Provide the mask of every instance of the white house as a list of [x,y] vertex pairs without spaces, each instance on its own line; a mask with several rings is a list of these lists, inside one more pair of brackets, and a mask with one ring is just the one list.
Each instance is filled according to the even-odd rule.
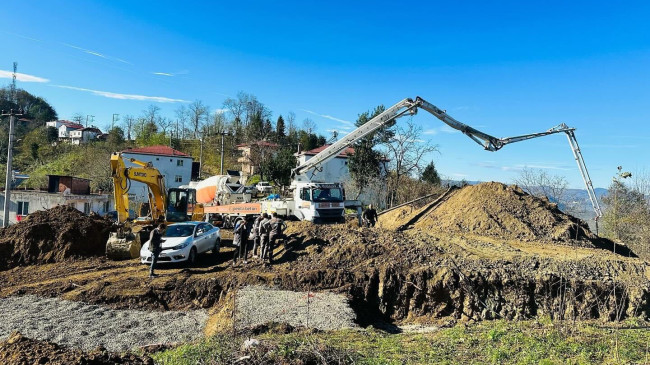
[[57,120],[55,121],[46,122],[46,127],[53,127],[58,130],[58,134],[59,140],[66,139],[71,139],[71,132],[80,130],[84,128],[84,126],[80,124],[65,120]]
[[[348,180],[350,175],[349,173],[348,162],[349,157],[354,153],[354,149],[351,147],[346,147],[339,155],[332,159],[321,165],[322,170],[315,171],[312,169],[306,172],[307,176],[311,177],[312,181],[317,182],[342,182]],[[330,146],[327,144],[320,147],[308,151],[304,151],[296,154],[298,165],[302,165],[311,158]]]
[[[192,157],[186,154],[167,146],[159,145],[147,147],[129,149],[122,151],[127,167],[133,167],[137,166],[127,160],[131,158],[144,162],[151,162],[154,167],[159,170],[164,177],[166,188],[172,188],[190,184],[192,169]],[[138,182],[132,181],[129,191],[129,198],[135,201],[144,202],[148,201],[148,189],[146,185]]]
[[[86,214],[93,212],[103,215],[110,211],[114,210],[113,194],[95,194],[90,192],[89,180],[69,176],[49,175],[48,191],[32,190],[12,190],[10,196],[10,201],[9,224],[13,224],[19,222],[33,212],[52,208],[61,205],[66,205],[71,206]],[[0,195],[0,206],[4,206],[5,195],[3,191]],[[3,217],[0,216],[0,223]]]
[[80,129],[71,130],[69,134],[71,143],[77,145],[86,143],[97,138],[97,136],[102,135],[102,132],[98,128],[94,127],[89,127]]

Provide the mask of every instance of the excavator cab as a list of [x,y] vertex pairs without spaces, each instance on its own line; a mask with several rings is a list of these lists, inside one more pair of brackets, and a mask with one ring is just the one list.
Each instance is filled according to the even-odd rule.
[[194,214],[197,209],[196,197],[196,193],[195,189],[181,188],[170,188],[168,191],[168,197],[167,201],[168,203],[166,211],[166,222],[183,222],[193,220],[195,219]]

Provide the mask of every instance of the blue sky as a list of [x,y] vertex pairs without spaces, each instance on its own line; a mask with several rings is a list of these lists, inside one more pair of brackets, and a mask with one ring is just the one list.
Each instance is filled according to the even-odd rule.
[[[50,101],[63,119],[78,113],[93,115],[98,126],[110,125],[112,113],[137,115],[153,102],[170,118],[181,103],[198,99],[218,110],[224,99],[242,90],[255,95],[277,115],[294,111],[299,122],[308,117],[317,123],[320,133],[343,128],[360,113],[381,104],[389,106],[406,97],[421,96],[459,120],[500,138],[544,130],[563,122],[574,127],[595,186],[606,187],[619,164],[632,171],[645,170],[650,149],[649,103],[650,99],[650,2],[449,2],[249,2],[160,1],[152,2],[116,1],[15,1],[4,4],[0,29],[0,83],[5,85],[14,60],[19,63],[19,72],[48,80],[44,82],[19,81],[19,86]],[[565,137],[557,135],[507,146],[499,152],[486,152],[460,133],[451,133],[440,121],[422,111],[411,120],[424,128],[423,138],[437,144],[440,152],[430,155],[443,175],[454,179],[512,181],[522,167],[542,168],[566,177],[572,187],[582,187],[581,179]]]

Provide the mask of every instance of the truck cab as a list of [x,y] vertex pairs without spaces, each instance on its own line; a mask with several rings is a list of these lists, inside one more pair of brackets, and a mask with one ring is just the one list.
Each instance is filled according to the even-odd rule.
[[297,183],[294,191],[294,198],[295,208],[294,215],[301,219],[312,221],[316,223],[335,222],[344,222],[344,208],[345,197],[344,190],[340,183]]

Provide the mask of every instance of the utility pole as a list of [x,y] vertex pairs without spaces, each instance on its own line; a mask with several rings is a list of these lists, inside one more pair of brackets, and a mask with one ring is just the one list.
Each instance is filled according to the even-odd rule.
[[88,118],[91,117],[92,119],[91,118],[91,123],[95,122],[94,121],[94,115],[87,115],[86,118],[86,123],[85,127],[88,127]]
[[1,116],[10,116],[9,131],[8,153],[7,156],[7,166],[5,186],[4,206],[3,227],[8,227],[9,223],[10,201],[10,194],[13,175],[12,165],[12,161],[13,153],[12,153],[14,138],[14,131],[15,117],[24,115],[20,111],[16,112],[14,110],[10,110],[9,113],[2,112]]
[[222,131],[220,132],[221,136],[221,155],[220,170],[220,174],[223,175],[223,171],[224,155],[224,136],[230,134],[227,132]]
[[199,167],[198,176],[200,180],[201,178],[202,165],[203,147],[203,136],[201,136],[200,141],[200,156]]
[[113,117],[112,119],[111,130],[114,129],[115,122],[119,120],[119,114],[113,114],[112,117]]

